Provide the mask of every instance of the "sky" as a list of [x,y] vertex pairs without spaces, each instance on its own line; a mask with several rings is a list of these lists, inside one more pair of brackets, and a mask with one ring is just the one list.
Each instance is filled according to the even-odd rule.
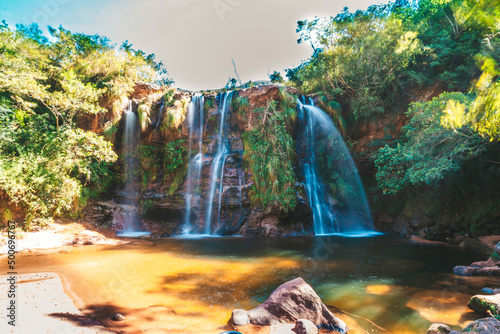
[[62,25],[65,29],[92,35],[97,34],[108,37],[114,43],[119,45],[126,40],[133,44],[133,48],[156,54],[156,60],[163,60],[171,78],[175,80],[174,86],[194,91],[224,87],[230,77],[235,77],[232,62],[233,58],[242,82],[268,79],[268,74],[276,70],[285,74],[284,69],[297,66],[313,53],[308,44],[297,44],[298,35],[295,31],[297,22],[308,18],[336,16],[347,5],[350,10],[365,9],[370,5],[381,3],[375,0],[0,0],[0,19],[5,20],[12,28],[17,23],[29,24],[36,22],[45,32],[48,25],[55,27]]

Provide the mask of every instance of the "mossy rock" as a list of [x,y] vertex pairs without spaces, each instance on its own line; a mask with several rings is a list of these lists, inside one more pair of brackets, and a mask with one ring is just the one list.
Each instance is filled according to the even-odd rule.
[[495,295],[476,295],[471,298],[467,306],[474,311],[484,315],[500,315],[500,294]]

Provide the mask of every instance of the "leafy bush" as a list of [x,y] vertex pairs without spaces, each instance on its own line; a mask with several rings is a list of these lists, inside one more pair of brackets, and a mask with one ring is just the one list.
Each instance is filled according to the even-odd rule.
[[410,119],[408,124],[402,128],[402,138],[392,146],[387,145],[380,149],[375,161],[377,169],[376,177],[383,192],[389,194],[398,192],[409,186],[425,185],[435,185],[448,174],[459,170],[463,162],[481,153],[485,148],[486,141],[468,128],[464,127],[457,131],[443,127],[441,121],[446,107],[450,100],[465,104],[469,103],[470,99],[461,93],[444,93],[430,101],[425,103],[420,102],[412,103],[407,113]]
[[147,146],[143,145],[139,147],[140,165],[139,173],[142,178],[142,186],[145,187],[150,183],[158,183],[163,184],[169,180],[172,180],[168,193],[172,194],[176,192],[184,180],[185,175],[187,171],[187,165],[188,161],[187,150],[185,146],[187,140],[181,139],[179,140],[171,141],[163,146]]
[[0,189],[6,192],[11,202],[25,208],[27,213],[27,223],[45,221],[53,217],[57,217],[67,215],[76,216],[89,195],[97,194],[105,189],[106,182],[110,172],[109,167],[116,159],[111,144],[96,134],[65,126],[61,126],[57,130],[51,123],[48,114],[31,116],[23,125],[4,112],[1,116],[0,131],[5,139],[0,142]]
[[242,133],[245,147],[244,159],[253,175],[254,183],[250,193],[251,199],[254,205],[259,205],[265,207],[273,206],[285,212],[289,212],[295,208],[296,202],[295,186],[296,176],[293,170],[293,161],[295,157],[295,151],[293,139],[286,131],[285,113],[276,109],[276,102],[271,101],[267,108],[261,108],[255,111],[259,113],[259,123],[253,130]]
[[[114,178],[110,168],[117,158],[110,143],[101,136],[76,128],[75,121],[76,115],[84,113],[97,114],[109,110],[116,111],[138,81],[157,82],[158,76],[165,73],[162,64],[154,62],[154,55],[146,55],[143,51],[131,49],[131,45],[124,43],[118,52],[106,37],[71,32],[61,27],[57,29],[49,28],[52,39],[45,38],[37,25],[18,25],[16,30],[11,30],[4,21],[0,26],[0,114],[0,193],[8,197],[7,201],[26,209],[27,223],[46,222],[55,217],[76,216],[88,197],[98,196],[107,190]],[[112,140],[118,128],[116,120],[105,125],[104,133],[107,140]]]
[[291,82],[305,93],[312,93],[320,91],[324,94],[331,94],[347,104],[354,118],[365,118],[384,112],[404,74],[409,63],[421,47],[415,31],[405,31],[402,20],[389,15],[385,6],[372,6],[366,12],[358,11],[352,14],[346,10],[334,18],[317,19],[310,21],[299,21],[297,31],[300,35],[299,43],[303,41],[309,41],[313,47],[314,53],[310,60],[302,63],[299,67],[287,70],[287,75]]

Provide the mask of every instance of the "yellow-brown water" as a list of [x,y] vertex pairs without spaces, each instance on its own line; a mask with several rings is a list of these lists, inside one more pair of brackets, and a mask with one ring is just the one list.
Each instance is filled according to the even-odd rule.
[[[382,333],[378,326],[394,333],[424,333],[431,322],[441,322],[460,327],[478,317],[465,307],[471,295],[479,292],[483,286],[500,287],[500,280],[492,278],[460,278],[450,274],[453,266],[483,259],[483,255],[447,248],[409,245],[388,237],[354,239],[327,237],[269,239],[235,238],[179,239],[148,241],[136,241],[129,245],[72,247],[68,253],[52,252],[22,253],[18,255],[19,273],[55,272],[65,279],[85,313],[98,318],[107,325],[131,333],[221,333],[234,308],[250,309],[263,302],[276,287],[300,275],[316,290],[326,304],[371,321],[376,326],[361,318],[353,318],[370,333]],[[115,323],[107,319],[114,313],[123,313],[128,320]]]

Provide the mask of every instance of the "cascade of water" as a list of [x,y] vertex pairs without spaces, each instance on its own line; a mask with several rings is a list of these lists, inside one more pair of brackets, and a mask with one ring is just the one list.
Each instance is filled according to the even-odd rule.
[[125,116],[125,130],[123,140],[123,153],[124,161],[125,183],[125,188],[129,203],[132,204],[125,207],[125,215],[122,221],[123,227],[122,234],[127,234],[137,232],[139,229],[139,217],[137,207],[137,195],[138,187],[135,175],[135,171],[137,160],[135,152],[136,153],[138,142],[138,119],[132,108],[132,101],[129,101],[127,108],[124,112]]
[[164,98],[162,98],[162,102],[161,106],[159,110],[159,114],[158,119],[155,125],[155,130],[158,127],[161,122],[162,113],[164,106],[165,102]]
[[209,191],[206,205],[205,234],[211,234],[212,226],[212,215],[214,199],[216,191],[218,189],[217,210],[218,215],[217,220],[217,225],[219,228],[220,222],[220,211],[223,187],[224,167],[227,156],[230,152],[229,148],[229,144],[227,136],[228,130],[228,124],[227,120],[232,99],[233,93],[232,91],[223,93],[219,101],[222,101],[222,105],[219,104],[220,121],[217,136],[217,147],[216,154],[213,160]]
[[189,105],[188,110],[189,134],[189,161],[186,185],[186,211],[184,225],[184,234],[189,234],[192,229],[191,222],[192,210],[194,209],[199,210],[199,200],[201,189],[201,173],[203,158],[202,145],[204,121],[204,96],[200,94],[193,95],[193,98]]
[[[306,104],[306,100],[303,96],[298,102],[299,123],[298,148],[300,159],[304,174],[306,190],[313,213],[314,230],[316,235],[334,234],[338,233],[345,234],[375,234],[366,197],[354,162],[340,134],[329,117],[309,99],[309,105]],[[327,182],[323,181],[322,177],[328,177]]]

